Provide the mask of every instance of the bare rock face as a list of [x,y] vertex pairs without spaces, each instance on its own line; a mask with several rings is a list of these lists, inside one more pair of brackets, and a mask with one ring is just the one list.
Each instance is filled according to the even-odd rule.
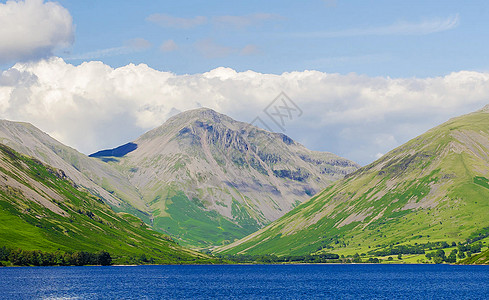
[[330,184],[359,168],[356,163],[329,153],[310,151],[284,134],[268,132],[248,124],[236,121],[226,116],[204,108],[182,113],[170,119],[161,126],[148,132],[133,142],[111,150],[104,150],[92,155],[101,159],[125,175],[142,196],[142,201],[133,205],[152,216],[153,226],[158,230],[167,232],[178,238],[184,243],[196,246],[207,246],[229,242],[255,231],[280,217]]

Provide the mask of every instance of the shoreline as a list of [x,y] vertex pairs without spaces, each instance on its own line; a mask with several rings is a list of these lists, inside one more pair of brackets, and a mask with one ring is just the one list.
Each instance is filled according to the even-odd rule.
[[100,265],[66,266],[59,265],[47,266],[20,266],[16,265],[6,266],[0,266],[0,268],[31,268],[35,267],[39,268],[50,267],[128,267],[151,266],[227,266],[265,266],[263,265],[269,266],[276,265],[278,266],[293,265],[297,266],[302,265],[308,265],[306,266],[315,265],[436,265],[459,266],[489,266],[484,264],[453,264],[445,263],[441,264],[429,263],[274,263],[262,263],[258,264],[250,263],[233,263],[211,264],[180,264],[177,263],[173,264],[143,264],[139,265],[135,264],[117,264],[105,266]]

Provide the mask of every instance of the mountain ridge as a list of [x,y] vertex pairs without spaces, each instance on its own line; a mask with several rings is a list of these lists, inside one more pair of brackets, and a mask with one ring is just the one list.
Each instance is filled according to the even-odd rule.
[[489,212],[489,203],[483,199],[489,199],[489,112],[483,109],[448,121],[394,149],[376,161],[351,173],[266,227],[232,244],[217,248],[217,252],[227,253],[256,254],[271,253],[282,255],[314,253],[323,249],[343,254],[365,253],[402,244],[423,243],[448,241],[461,242],[479,230],[489,225],[484,216]]
[[69,179],[63,171],[52,167],[34,158],[20,154],[7,146],[0,144],[0,246],[13,250],[18,249],[30,251],[45,251],[59,254],[86,251],[90,253],[108,251],[116,263],[146,263],[150,261],[157,263],[180,263],[213,262],[214,260],[207,256],[180,246],[167,236],[152,230],[140,219],[126,213],[116,213],[99,198],[95,197]]
[[[143,191],[142,197],[148,208],[147,213],[152,214],[155,226],[180,238],[183,242],[195,243],[202,246],[209,244],[196,237],[188,237],[189,228],[202,227],[220,237],[211,244],[231,241],[244,233],[253,231],[274,220],[325,186],[359,167],[355,163],[331,153],[312,151],[281,133],[271,133],[246,123],[238,121],[207,108],[201,108],[181,113],[168,119],[164,124],[142,135],[133,142],[138,148],[121,157],[98,157],[123,173],[138,190]],[[182,224],[181,220],[175,220],[168,211],[176,202],[181,203],[179,210],[185,207],[192,207],[192,218],[187,214],[180,217],[195,220],[201,212],[206,216],[206,224]],[[218,229],[223,225],[229,226],[227,230]],[[146,209],[142,206],[135,206],[139,209]],[[227,234],[230,229],[233,233]]]
[[33,125],[25,122],[17,122],[5,120],[0,120],[0,142],[12,148],[18,152],[35,158],[43,162],[56,168],[61,169],[77,184],[86,188],[93,194],[102,198],[116,210],[123,211],[128,211],[149,222],[148,216],[129,205],[129,199],[134,202],[141,198],[138,192],[120,172],[109,167],[105,164],[94,158],[90,158],[74,149],[61,143]]

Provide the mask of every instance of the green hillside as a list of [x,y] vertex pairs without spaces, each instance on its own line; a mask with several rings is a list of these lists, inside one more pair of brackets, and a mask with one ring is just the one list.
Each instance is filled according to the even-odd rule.
[[478,264],[482,265],[482,264],[486,265],[489,264],[489,249],[486,250],[479,254],[471,256],[472,257],[467,258],[460,263],[462,264]]
[[164,263],[183,263],[210,262],[209,257],[186,249],[178,245],[167,236],[151,230],[139,219],[126,213],[116,213],[100,199],[93,196],[70,180],[63,171],[48,166],[35,159],[20,154],[0,143],[0,247],[6,247],[10,249],[37,250],[49,252],[60,251],[64,252],[83,251],[94,253],[103,250],[109,252],[115,263],[139,263],[143,262]]
[[485,109],[477,112],[453,119],[433,129],[392,151],[373,163],[345,177],[263,229],[229,245],[216,249],[220,253],[299,255],[310,253],[330,252],[345,255],[360,253],[368,254],[396,249],[402,246],[419,246],[425,249],[437,249],[445,245],[462,244],[483,239],[489,232],[489,135],[489,114]]

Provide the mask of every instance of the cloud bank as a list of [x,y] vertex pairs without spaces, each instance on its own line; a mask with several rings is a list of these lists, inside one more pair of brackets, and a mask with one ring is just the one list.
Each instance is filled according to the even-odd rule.
[[452,73],[442,77],[426,78],[399,78],[371,77],[354,74],[341,75],[313,71],[291,72],[278,75],[258,73],[253,71],[239,72],[229,68],[218,68],[202,74],[181,75],[155,70],[143,64],[135,65],[131,64],[115,69],[100,62],[85,62],[78,66],[70,65],[59,58],[18,64],[0,74],[0,118],[30,122],[61,141],[87,154],[131,141],[147,130],[158,126],[175,113],[204,106],[214,109],[242,121],[250,122],[259,116],[271,129],[278,130],[264,112],[269,103],[283,90],[303,112],[302,116],[285,122],[285,133],[314,150],[331,151],[364,164],[372,161],[380,155],[451,117],[472,111],[482,107],[489,102],[489,74],[465,71]]
[[0,63],[18,60],[22,61],[50,56],[55,49],[69,46],[73,43],[74,37],[74,28],[72,18],[69,12],[59,4],[54,2],[47,2],[45,3],[41,0],[26,0],[24,1],[8,1],[4,4],[0,3],[0,41],[5,41],[0,44]]

